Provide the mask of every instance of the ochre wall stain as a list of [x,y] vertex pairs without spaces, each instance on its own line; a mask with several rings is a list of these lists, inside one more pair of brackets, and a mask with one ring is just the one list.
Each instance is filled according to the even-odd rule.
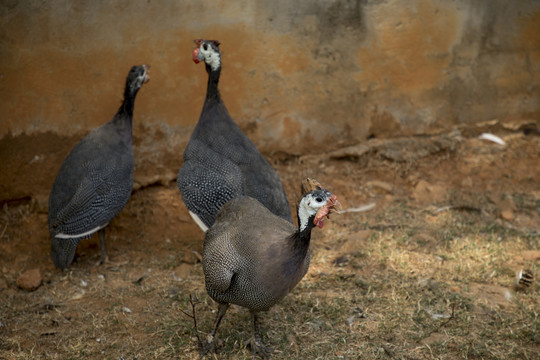
[[396,1],[373,9],[371,22],[373,26],[368,44],[358,50],[358,65],[361,70],[356,78],[359,82],[371,84],[374,90],[390,90],[401,93],[419,92],[432,89],[444,81],[446,76],[445,72],[451,59],[450,54],[452,45],[456,44],[458,31],[457,10],[452,6],[445,5],[435,1],[410,2],[408,6],[397,6]]
[[[136,158],[136,179],[140,184],[162,174],[173,178],[182,162],[182,153],[200,114],[206,91],[207,75],[202,64],[192,63],[193,38],[208,38],[221,40],[223,67],[220,90],[230,114],[264,154],[280,152],[298,155],[363,142],[369,136],[383,137],[422,133],[431,129],[449,130],[456,125],[499,119],[539,118],[540,108],[538,73],[540,69],[540,2],[532,0],[513,2],[473,2],[433,0],[362,2],[309,0],[305,2],[246,0],[228,2],[163,0],[158,2],[2,2],[0,6],[0,158],[12,157],[13,161],[0,161],[0,199],[48,194],[54,176],[43,171],[55,172],[75,141],[111,118],[120,105],[126,76],[131,65],[150,63],[151,81],[142,88],[136,100],[133,132]],[[7,174],[16,174],[29,180],[24,183]],[[34,136],[36,145],[26,149]],[[24,154],[25,158],[13,157],[16,153]]]

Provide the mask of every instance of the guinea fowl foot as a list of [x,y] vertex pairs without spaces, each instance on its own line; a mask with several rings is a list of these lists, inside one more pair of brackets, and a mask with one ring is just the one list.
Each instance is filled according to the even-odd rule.
[[247,340],[244,344],[245,346],[249,346],[251,348],[253,355],[253,359],[255,359],[255,355],[259,355],[262,359],[270,359],[272,353],[275,353],[275,350],[269,347],[265,346],[262,342],[260,338],[253,337],[249,340]]
[[99,258],[101,259],[95,264],[98,266],[102,266],[100,265],[107,266],[117,266],[124,265],[128,263],[128,261],[124,260],[112,260],[107,256],[103,257]]
[[100,241],[100,245],[101,253],[100,259],[97,265],[103,265],[118,266],[123,265],[128,263],[128,261],[112,260],[109,257],[106,249],[105,240],[105,228],[101,228],[98,233]]
[[218,342],[216,337],[209,335],[207,338],[207,342],[203,346],[199,353],[199,357],[201,358],[210,353],[215,353],[217,349],[217,344]]

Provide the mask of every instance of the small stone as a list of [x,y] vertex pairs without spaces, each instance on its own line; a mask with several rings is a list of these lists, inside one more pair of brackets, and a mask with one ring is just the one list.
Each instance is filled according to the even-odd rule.
[[424,204],[430,204],[442,202],[446,197],[447,190],[443,186],[431,184],[424,180],[420,180],[415,187],[413,191],[412,196],[417,202]]
[[176,280],[180,281],[186,279],[190,273],[192,268],[192,265],[185,263],[181,263],[180,265],[176,267],[173,271],[173,278]]
[[195,264],[200,261],[198,256],[196,252],[191,250],[184,251],[182,262],[189,264]]
[[70,298],[73,300],[78,300],[82,299],[85,295],[86,292],[83,290],[81,291],[76,293]]
[[512,210],[510,209],[506,209],[501,212],[501,217],[503,220],[510,221],[514,220],[515,216]]
[[37,268],[26,271],[22,274],[16,281],[17,286],[24,290],[29,291],[33,291],[37,289],[41,284],[43,279],[41,271]]

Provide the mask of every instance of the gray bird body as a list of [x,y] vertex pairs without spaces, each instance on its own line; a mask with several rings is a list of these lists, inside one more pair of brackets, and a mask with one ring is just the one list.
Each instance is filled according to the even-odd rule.
[[[241,130],[230,116],[219,94],[218,87],[221,65],[215,69],[207,63],[206,67],[209,77],[206,97],[200,117],[184,153],[184,163],[178,172],[177,183],[186,207],[202,221],[207,229],[212,225],[219,210],[230,199],[241,196],[250,196],[256,199],[275,214],[292,222],[290,208],[280,179],[276,172],[247,136]],[[220,54],[217,46],[209,44],[214,52],[215,56]]]
[[[91,237],[95,232],[104,228],[122,209],[130,198],[133,182],[134,159],[132,145],[132,121],[134,100],[137,90],[142,86],[142,81],[137,88],[130,88],[132,84],[126,84],[125,99],[117,114],[107,123],[93,130],[75,146],[63,162],[52,187],[49,198],[49,211],[48,218],[51,241],[51,255],[56,267],[63,268],[69,266],[73,260],[78,243],[82,240]],[[132,82],[141,79],[133,77]],[[130,77],[134,69],[143,67],[133,67]],[[143,82],[146,78],[146,67]]]
[[258,312],[267,310],[288,294],[301,280],[307,272],[310,260],[309,249],[312,227],[317,226],[322,227],[324,219],[339,204],[334,196],[324,189],[319,188],[306,193],[302,198],[298,207],[298,227],[274,214],[255,199],[246,196],[232,199],[221,208],[212,227],[206,232],[203,250],[202,262],[207,293],[219,304],[215,325],[202,350],[202,355],[216,349],[216,334],[220,323],[231,303],[247,308],[252,313],[253,323],[253,336],[250,341],[253,352],[267,358],[272,351],[262,343],[259,331]]
[[218,303],[233,303],[247,308],[253,311],[262,311],[267,310],[291,291],[305,275],[309,266],[309,251],[307,247],[295,246],[293,237],[297,229],[293,224],[273,214],[256,200],[247,196],[230,200],[220,211],[215,223],[206,234],[203,253],[203,267],[207,292]]

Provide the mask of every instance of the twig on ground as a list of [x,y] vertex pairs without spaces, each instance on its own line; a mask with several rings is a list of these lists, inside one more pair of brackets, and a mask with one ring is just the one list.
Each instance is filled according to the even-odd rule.
[[434,212],[437,214],[445,211],[452,210],[471,211],[477,212],[481,212],[483,210],[480,208],[474,207],[466,205],[447,205],[449,206],[445,206],[437,208]]
[[195,303],[194,303],[192,295],[190,293],[189,297],[189,301],[191,305],[192,309],[192,314],[187,313],[187,312],[180,308],[180,311],[185,315],[193,319],[194,325],[195,335],[197,339],[199,347],[202,348],[202,342],[199,336],[198,326],[197,325],[196,312]]
[[376,203],[371,203],[369,204],[354,208],[350,208],[339,211],[337,212],[339,213],[356,212],[366,212],[376,207]]
[[426,338],[430,336],[433,333],[437,331],[447,324],[452,320],[455,318],[455,303],[451,303],[451,313],[449,317],[445,321],[441,323],[430,331],[429,332],[424,338]]
[[371,230],[382,231],[389,229],[403,228],[407,228],[411,227],[405,224],[378,224],[376,225],[368,225],[367,228]]
[[445,321],[439,325],[438,329],[444,326],[450,322],[450,321],[454,319],[455,315],[455,303],[452,303],[451,305],[451,309],[452,309],[450,317]]

